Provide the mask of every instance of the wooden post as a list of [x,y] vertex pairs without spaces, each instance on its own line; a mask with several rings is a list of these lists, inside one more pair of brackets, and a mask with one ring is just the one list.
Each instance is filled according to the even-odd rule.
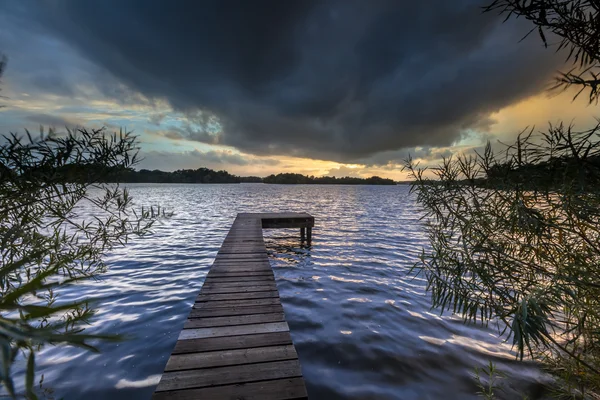
[[307,243],[310,244],[312,239],[312,229],[311,227],[307,227]]
[[300,230],[301,238],[301,242],[304,242],[305,240],[306,233],[306,229],[305,227],[301,227]]

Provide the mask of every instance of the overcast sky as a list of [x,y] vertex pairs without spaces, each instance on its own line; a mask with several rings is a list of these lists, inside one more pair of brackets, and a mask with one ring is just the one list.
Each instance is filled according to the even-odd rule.
[[140,167],[166,170],[205,167],[228,170],[234,174],[263,176],[275,172],[296,172],[318,175],[377,175],[401,179],[400,164],[409,153],[426,164],[435,164],[443,156],[480,147],[488,140],[509,140],[528,125],[545,126],[548,121],[575,120],[580,128],[588,125],[597,109],[580,101],[573,103],[569,94],[549,97],[547,89],[557,71],[564,67],[564,56],[544,48],[536,35],[519,42],[530,28],[526,21],[502,22],[504,18],[481,12],[486,0],[427,0],[423,1],[379,0],[270,1],[225,0],[211,1],[89,0],[39,1],[4,0],[0,4],[0,51],[8,57],[8,66],[2,80],[1,132],[23,132],[24,128],[84,126],[132,130],[139,135],[144,160]]

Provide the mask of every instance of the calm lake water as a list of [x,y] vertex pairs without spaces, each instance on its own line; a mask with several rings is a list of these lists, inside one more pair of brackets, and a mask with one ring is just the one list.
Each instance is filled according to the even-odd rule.
[[238,212],[307,211],[316,217],[312,248],[301,248],[298,230],[265,231],[266,242],[292,336],[300,357],[310,398],[316,399],[477,399],[472,370],[492,360],[511,377],[504,379],[504,398],[521,398],[516,393],[525,393],[533,399],[546,379],[534,365],[516,362],[509,346],[498,339],[495,329],[464,325],[460,319],[431,310],[422,279],[407,274],[427,240],[419,221],[419,211],[405,186],[289,186],[254,184],[228,185],[153,185],[129,185],[137,206],[160,205],[175,213],[172,218],[158,221],[151,236],[134,239],[127,247],[118,249],[107,258],[111,269],[98,281],[92,281],[62,292],[63,299],[94,298],[99,312],[87,332],[128,335],[129,341],[100,344],[101,354],[94,354],[72,348],[56,347],[45,350],[38,359],[39,369],[45,376],[44,386],[53,389],[56,398],[75,399],[150,399],[186,317],[225,235]]

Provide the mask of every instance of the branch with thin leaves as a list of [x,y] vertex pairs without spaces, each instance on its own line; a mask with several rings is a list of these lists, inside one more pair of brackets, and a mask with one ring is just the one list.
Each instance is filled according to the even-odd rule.
[[503,391],[503,388],[498,384],[499,380],[506,377],[506,374],[498,370],[496,366],[493,362],[489,361],[488,365],[483,367],[474,367],[474,377],[479,390],[477,394],[487,400],[493,400],[497,398],[495,394],[499,391]]
[[[13,134],[4,137],[0,149],[0,379],[10,396],[17,396],[11,368],[19,354],[24,354],[28,359],[25,380],[25,397],[34,399],[35,354],[41,347],[53,344],[69,344],[93,350],[90,339],[114,340],[118,338],[83,334],[83,327],[93,315],[93,310],[85,301],[63,302],[57,294],[62,287],[93,277],[105,271],[103,256],[116,245],[125,245],[131,235],[143,235],[148,231],[153,221],[148,211],[142,211],[141,215],[132,212],[132,199],[126,189],[107,183],[114,172],[130,167],[137,162],[137,147],[135,135],[125,132],[109,134],[105,129],[93,130],[79,129],[60,136],[51,131],[36,138],[27,131],[25,137]],[[82,206],[86,206],[85,217],[80,216]]]
[[412,272],[424,275],[434,306],[460,315],[467,321],[498,322],[499,333],[512,340],[519,358],[538,355],[541,350],[574,361],[594,377],[589,386],[593,390],[600,389],[600,124],[588,130],[576,131],[572,126],[552,125],[544,132],[524,131],[514,144],[504,146],[501,152],[493,152],[490,143],[482,154],[447,158],[438,168],[428,170],[408,159],[405,168],[415,181],[411,189],[426,212],[424,219],[432,250],[423,253]]

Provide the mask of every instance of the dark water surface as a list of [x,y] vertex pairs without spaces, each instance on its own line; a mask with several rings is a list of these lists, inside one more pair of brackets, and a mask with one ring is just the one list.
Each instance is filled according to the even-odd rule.
[[159,221],[150,237],[134,239],[126,248],[117,249],[108,259],[111,270],[98,281],[91,281],[64,292],[63,299],[95,298],[99,312],[87,332],[128,335],[130,339],[120,343],[103,343],[100,355],[64,347],[48,348],[38,359],[40,371],[45,374],[45,386],[54,389],[56,398],[130,400],[150,398],[196,295],[223,239],[238,212],[307,211],[316,217],[312,248],[301,248],[297,230],[264,231],[285,312],[302,365],[310,397],[316,399],[477,399],[472,370],[492,360],[511,376],[505,380],[504,398],[520,398],[516,392],[526,393],[535,398],[534,392],[545,379],[532,364],[516,363],[508,345],[498,339],[494,329],[464,325],[461,320],[432,311],[421,279],[408,275],[408,270],[428,241],[418,220],[419,213],[405,186],[293,186],[243,184],[239,185],[129,185],[137,205],[160,205],[175,212],[172,218]]

